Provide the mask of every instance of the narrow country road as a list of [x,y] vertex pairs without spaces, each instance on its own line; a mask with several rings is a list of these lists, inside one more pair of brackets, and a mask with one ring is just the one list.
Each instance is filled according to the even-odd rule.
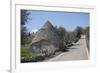
[[67,50],[70,50],[68,52],[64,52],[57,56],[48,60],[49,61],[61,61],[74,60],[87,60],[88,58],[88,53],[86,45],[85,35],[83,35],[80,40]]

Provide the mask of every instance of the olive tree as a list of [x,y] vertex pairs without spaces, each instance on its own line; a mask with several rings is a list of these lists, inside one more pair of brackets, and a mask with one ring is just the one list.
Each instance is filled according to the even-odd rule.
[[76,39],[80,39],[82,34],[83,34],[83,28],[79,26],[77,26],[74,32],[75,32],[76,38]]

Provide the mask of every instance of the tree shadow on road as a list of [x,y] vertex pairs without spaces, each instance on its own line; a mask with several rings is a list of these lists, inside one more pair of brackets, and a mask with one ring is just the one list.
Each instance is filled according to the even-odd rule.
[[68,50],[65,46],[64,48],[59,51],[62,52],[69,52],[69,48]]
[[70,52],[68,51],[70,50],[66,49],[61,52]]

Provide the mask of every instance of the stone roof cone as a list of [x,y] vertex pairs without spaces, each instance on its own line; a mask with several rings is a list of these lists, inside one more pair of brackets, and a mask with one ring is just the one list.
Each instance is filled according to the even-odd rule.
[[[60,40],[58,35],[57,32],[51,23],[50,23],[50,21],[47,21],[43,26],[42,28],[39,29],[35,34],[35,35],[31,43],[31,48],[29,48],[33,50],[34,49],[34,46],[38,47],[41,46],[40,48],[35,48],[35,50],[40,49],[42,47],[46,46],[45,48],[48,48],[49,47],[50,48],[51,46],[50,45],[54,46],[54,47],[56,47],[56,49],[59,49],[59,46],[60,46]],[[38,46],[35,46],[38,45]],[[41,49],[42,50],[43,48]],[[55,48],[54,48],[55,49]]]
[[47,21],[43,26],[43,27],[38,30],[35,34],[35,38],[33,38],[32,43],[38,42],[39,41],[43,39],[52,40],[54,40],[59,39],[59,38],[56,31],[55,30],[53,26],[50,22],[51,21]]
[[50,21],[46,21],[42,28],[53,28],[53,26]]

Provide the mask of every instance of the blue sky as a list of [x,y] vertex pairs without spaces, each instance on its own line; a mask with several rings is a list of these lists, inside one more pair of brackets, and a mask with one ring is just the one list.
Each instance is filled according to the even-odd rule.
[[67,29],[65,30],[72,31],[78,26],[80,26],[84,28],[85,27],[89,25],[89,13],[84,13],[80,12],[82,13],[78,12],[57,12],[43,11],[38,11],[31,10],[27,11],[30,12],[29,18],[31,18],[31,20],[28,20],[30,21],[26,23],[26,25],[28,32],[30,32],[35,31],[43,26],[48,19],[52,24],[54,26],[59,26],[57,27],[61,26],[65,28]]

